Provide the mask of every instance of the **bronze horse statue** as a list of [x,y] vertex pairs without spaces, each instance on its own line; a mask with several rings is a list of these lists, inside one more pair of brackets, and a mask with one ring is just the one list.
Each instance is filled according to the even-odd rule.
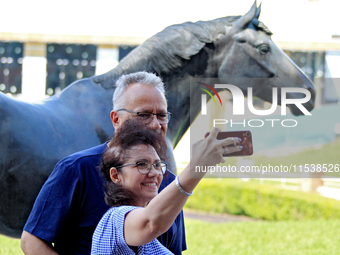
[[[175,146],[191,124],[189,116],[189,102],[190,94],[189,84],[191,78],[221,78],[226,79],[234,77],[260,78],[287,77],[294,81],[290,84],[268,84],[262,87],[254,85],[254,94],[265,100],[269,100],[272,86],[285,86],[306,88],[312,93],[312,99],[304,105],[307,110],[312,110],[314,106],[315,91],[312,83],[306,76],[271,40],[269,29],[258,20],[260,11],[255,2],[249,12],[243,16],[226,17],[209,21],[189,22],[168,27],[143,43],[122,60],[117,67],[105,74],[76,81],[58,94],[36,103],[27,103],[15,100],[0,92],[0,233],[14,237],[20,237],[24,225],[40,188],[48,177],[57,161],[71,153],[103,143],[114,132],[109,116],[112,106],[112,97],[115,82],[121,75],[141,70],[153,72],[162,77],[166,86],[169,111],[173,113],[173,118],[169,124],[168,139]],[[290,105],[291,111],[296,115],[302,114],[294,105]],[[299,97],[300,95],[292,93],[290,98]],[[199,114],[200,107],[197,107],[195,114]]]

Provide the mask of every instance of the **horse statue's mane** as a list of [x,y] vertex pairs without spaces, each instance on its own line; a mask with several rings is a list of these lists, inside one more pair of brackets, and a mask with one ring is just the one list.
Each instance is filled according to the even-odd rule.
[[[226,34],[226,27],[230,26],[242,16],[228,16],[208,21],[188,22],[170,26],[150,38],[134,50],[121,61],[118,69],[129,69],[130,63],[134,63],[134,69],[144,70],[155,73],[160,76],[168,76],[178,71],[183,66],[184,62],[190,60],[191,57],[199,53],[206,44],[211,43],[218,38],[219,34]],[[109,72],[92,78],[94,82],[99,84],[108,89],[113,88],[116,81],[119,77],[116,68]],[[257,19],[253,19],[252,24],[254,29],[264,31],[269,37],[272,33],[264,24]],[[141,63],[141,56],[148,60]]]

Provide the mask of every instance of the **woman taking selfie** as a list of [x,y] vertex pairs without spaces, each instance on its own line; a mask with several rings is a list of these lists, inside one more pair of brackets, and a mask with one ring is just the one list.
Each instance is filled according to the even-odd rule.
[[128,120],[124,123],[125,127],[120,129],[115,135],[107,150],[103,155],[101,170],[106,178],[106,201],[112,208],[103,216],[94,233],[91,254],[173,254],[155,238],[168,230],[182,209],[187,200],[200,180],[204,177],[204,173],[195,174],[195,178],[190,177],[190,165],[194,170],[194,166],[212,166],[225,161],[221,155],[226,153],[225,146],[235,145],[227,148],[229,153],[239,151],[243,148],[235,143],[233,137],[218,141],[216,137],[220,130],[215,127],[205,139],[194,144],[192,150],[192,158],[190,163],[174,181],[158,194],[158,189],[163,179],[167,166],[165,162],[167,149],[163,138],[155,132]]

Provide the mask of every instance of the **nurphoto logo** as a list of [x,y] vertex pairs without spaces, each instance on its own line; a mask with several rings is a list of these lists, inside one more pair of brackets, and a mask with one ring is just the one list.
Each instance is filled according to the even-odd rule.
[[[310,91],[304,88],[294,88],[285,87],[281,89],[281,115],[286,115],[286,106],[289,104],[295,104],[301,111],[305,115],[311,115],[311,113],[302,105],[311,99],[311,95]],[[241,89],[234,85],[228,84],[215,84],[215,88],[227,89],[231,92],[233,100],[233,115],[244,115],[244,105],[245,98],[243,93]],[[254,107],[252,98],[253,92],[253,88],[248,86],[247,90],[248,94],[247,101],[248,108],[250,112],[256,115],[263,116],[269,115],[274,113],[277,108],[278,102],[278,88],[272,87],[272,105],[270,109],[259,110]],[[202,94],[201,99],[201,114],[206,116],[207,99],[206,94]],[[292,99],[288,99],[286,95],[290,92],[306,94],[304,98]],[[206,84],[200,82],[196,82],[209,87],[216,95],[220,101],[222,107],[222,102],[216,90],[212,87]],[[216,106],[216,101],[211,93],[205,89],[200,89],[204,91],[214,100]]]
[[[224,106],[223,105],[222,101],[216,89],[222,89],[231,91],[232,101],[232,111],[234,116],[240,116],[245,115],[245,105],[247,105],[248,109],[251,113],[257,116],[268,116],[272,114],[277,110],[278,102],[278,88],[274,87],[272,89],[272,103],[270,109],[255,109],[253,102],[253,87],[247,87],[247,104],[244,94],[240,88],[231,84],[215,84],[214,88],[206,83],[196,82],[198,84],[203,85],[211,90],[216,95],[220,102],[220,106],[217,103],[212,93],[204,88],[199,88],[207,93],[201,94],[201,115],[207,115],[207,94],[211,97],[217,107]],[[281,116],[287,115],[287,105],[293,104],[306,116],[311,116],[311,113],[302,105],[311,99],[311,95],[310,91],[304,88],[288,87],[280,88],[281,96]],[[293,119],[277,119],[273,118],[269,119],[259,119],[245,119],[242,121],[236,121],[232,119],[229,120],[225,119],[213,119],[213,126],[220,125],[225,125],[229,123],[231,127],[237,125],[241,125],[244,127],[261,127],[265,125],[265,123],[270,123],[273,128],[278,121],[282,127],[296,127],[298,124],[297,120]],[[301,98],[297,98],[291,99],[286,96],[290,93],[300,93],[304,96]]]

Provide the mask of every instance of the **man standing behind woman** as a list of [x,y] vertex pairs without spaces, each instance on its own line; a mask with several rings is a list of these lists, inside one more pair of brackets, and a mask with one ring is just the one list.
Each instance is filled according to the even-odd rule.
[[158,194],[159,187],[167,168],[166,162],[166,144],[160,135],[151,130],[146,129],[134,121],[129,120],[124,123],[122,128],[116,133],[102,159],[101,170],[106,178],[106,201],[112,208],[103,216],[94,233],[91,254],[96,255],[128,255],[132,254],[145,255],[160,255],[173,254],[155,238],[169,229],[182,209],[189,196],[193,194],[193,190],[203,177],[205,173],[195,173],[195,177],[190,177],[190,165],[194,170],[196,166],[212,166],[225,161],[222,155],[226,152],[224,148],[228,147],[228,154],[243,149],[238,145],[240,141],[233,137],[222,140],[215,139],[220,129],[214,128],[207,138],[193,145],[193,157],[190,163],[174,181]]
[[[110,207],[105,203],[103,187],[104,179],[99,173],[98,168],[101,162],[102,154],[111,143],[109,142],[93,148],[73,154],[59,162],[42,188],[36,200],[31,213],[24,228],[21,240],[21,247],[25,254],[90,254],[92,237],[94,231],[100,219]],[[118,131],[127,119],[139,119],[148,129],[156,131],[164,140],[166,135],[168,123],[171,115],[167,111],[167,104],[163,84],[160,78],[147,72],[138,72],[122,76],[117,82],[113,100],[114,107],[110,115],[114,128]],[[183,212],[177,212],[176,219],[167,232],[158,237],[159,241],[166,247],[175,254],[181,254],[186,247],[183,216]],[[175,176],[167,170],[159,188],[161,190],[174,180]]]

